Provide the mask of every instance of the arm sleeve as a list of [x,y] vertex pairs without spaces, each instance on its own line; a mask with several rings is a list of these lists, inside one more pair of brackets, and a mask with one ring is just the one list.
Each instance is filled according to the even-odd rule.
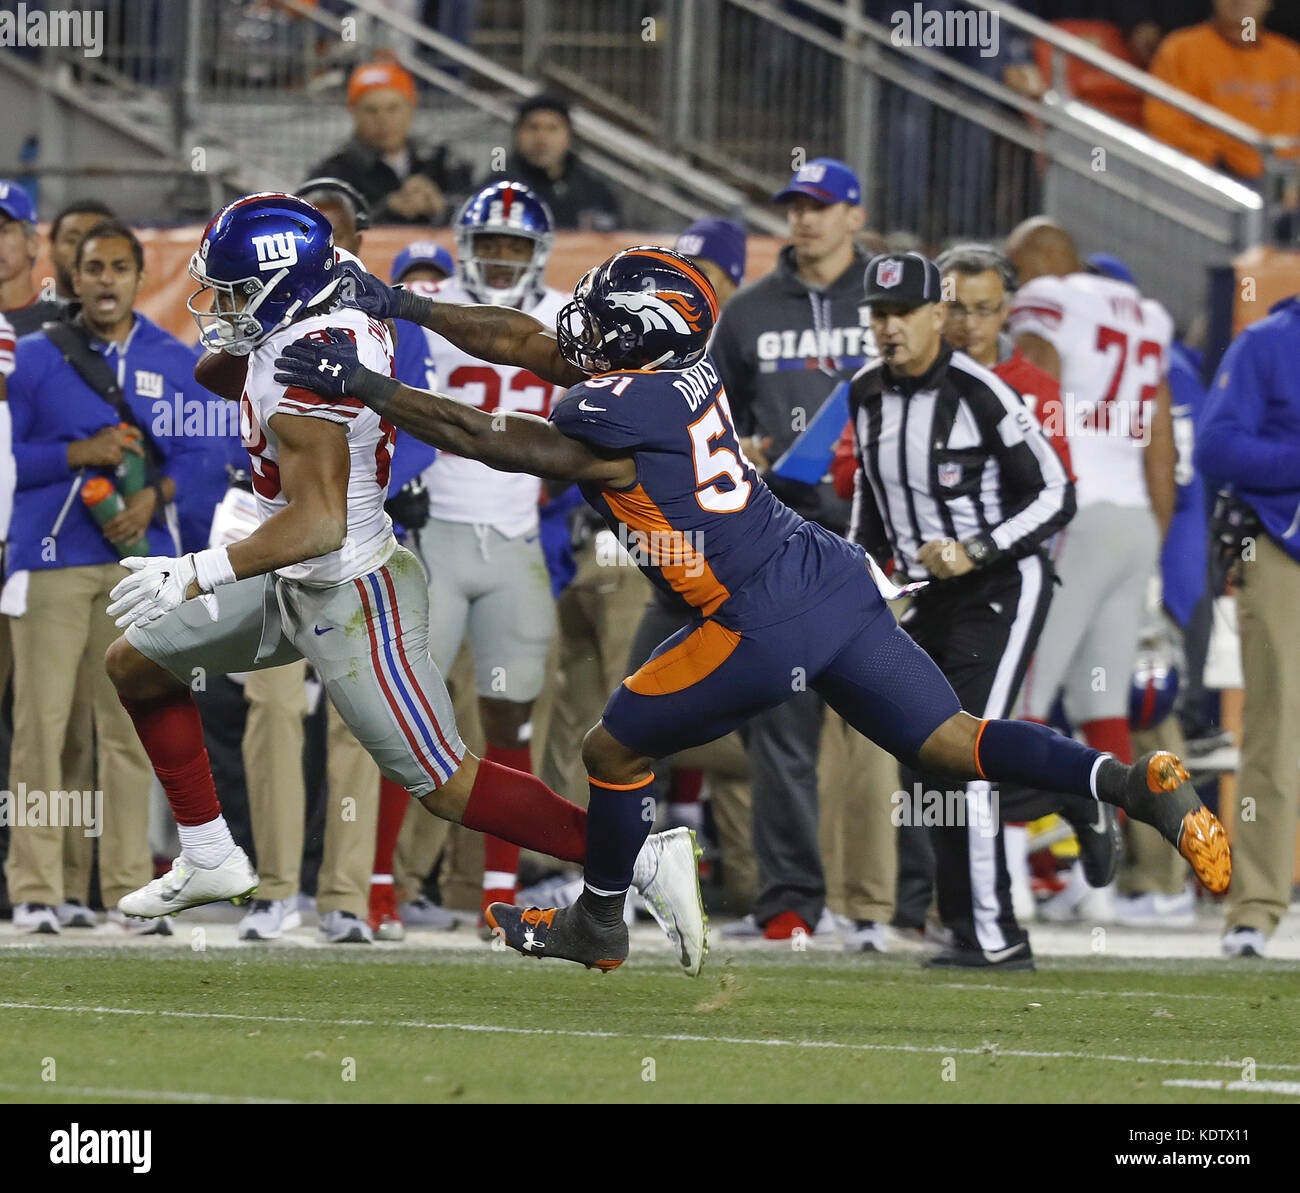
[[[1148,131],[1159,140],[1207,164],[1213,165],[1217,154],[1215,132],[1181,111],[1159,100],[1147,97],[1143,106],[1143,121]],[[1149,71],[1154,77],[1193,96],[1193,85],[1187,73],[1182,38],[1166,39],[1159,46]]]
[[1008,327],[1013,335],[1036,334],[1056,347],[1067,313],[1065,287],[1059,278],[1039,277],[1027,283],[1015,292],[1008,318]]
[[1262,431],[1267,393],[1276,384],[1268,361],[1264,358],[1265,340],[1261,332],[1249,328],[1228,348],[1205,403],[1198,429],[1194,457],[1196,468],[1214,485],[1230,484],[1257,492],[1291,491],[1300,483],[1300,442],[1263,435]]
[[1062,462],[1037,423],[1015,391],[1004,385],[991,389],[986,440],[1002,468],[1005,488],[1014,498],[1004,519],[986,534],[998,554],[1015,558],[1029,554],[1064,526],[1072,517],[1076,509],[1074,489]]
[[29,366],[17,370],[8,379],[7,396],[12,425],[12,449],[15,473],[15,487],[17,491],[41,487],[70,478],[73,474],[67,463],[68,441],[48,442],[28,442],[33,406],[32,394],[33,382],[39,384],[40,372],[35,374],[25,358],[27,354],[20,350],[18,354],[18,364]]

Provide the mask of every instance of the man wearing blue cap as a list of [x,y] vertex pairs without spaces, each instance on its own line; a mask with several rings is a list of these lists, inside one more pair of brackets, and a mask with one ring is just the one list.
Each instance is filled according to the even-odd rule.
[[398,253],[394,260],[390,273],[390,281],[392,285],[404,284],[411,281],[441,282],[455,272],[455,262],[450,250],[434,241],[416,241],[408,245]]
[[37,331],[44,322],[62,317],[62,304],[41,297],[32,273],[38,250],[36,209],[28,193],[16,182],[0,179],[0,308],[19,337]]
[[[828,481],[814,486],[783,480],[767,471],[810,422],[833,391],[876,354],[870,331],[860,319],[862,271],[868,258],[853,242],[866,223],[859,178],[843,161],[819,157],[802,165],[773,200],[784,210],[790,237],[774,271],[738,292],[721,315],[711,343],[711,354],[724,384],[747,454],[779,496],[805,516],[840,534],[847,530],[849,509]],[[760,928],[770,940],[832,926],[825,908],[826,885],[819,842],[817,768],[825,705],[815,693],[802,691],[781,707],[754,718],[747,731],[753,786],[755,851],[758,857],[760,891],[748,929]],[[863,901],[852,917],[875,926],[892,915],[892,872],[889,868],[878,899]],[[882,930],[874,947],[884,947]]]

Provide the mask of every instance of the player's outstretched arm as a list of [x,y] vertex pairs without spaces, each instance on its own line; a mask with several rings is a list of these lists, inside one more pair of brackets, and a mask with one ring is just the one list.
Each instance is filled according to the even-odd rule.
[[430,329],[473,357],[493,363],[527,369],[543,380],[566,388],[586,380],[588,375],[567,362],[561,354],[553,331],[537,320],[512,308],[487,305],[465,305],[441,302],[389,285],[345,262],[344,302],[378,318],[402,318]]
[[635,483],[636,463],[628,456],[600,456],[585,444],[562,434],[554,424],[530,414],[482,411],[439,394],[414,389],[360,366],[352,339],[342,332],[329,328],[330,342],[302,340],[287,346],[276,361],[275,381],[331,397],[351,397],[360,401],[415,438],[452,453],[477,460],[503,471],[524,472],[546,478],[595,482],[620,487]]

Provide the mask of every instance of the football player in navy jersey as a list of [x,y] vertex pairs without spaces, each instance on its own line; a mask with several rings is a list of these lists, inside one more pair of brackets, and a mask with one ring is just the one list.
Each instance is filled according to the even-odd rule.
[[927,771],[1070,792],[1116,805],[1160,830],[1188,859],[1211,891],[1226,889],[1231,859],[1221,824],[1201,802],[1177,757],[1164,751],[1145,756],[1131,767],[1033,723],[977,719],[965,713],[940,670],[894,621],[860,548],[793,513],[769,491],[741,450],[721,384],[705,352],[718,309],[710,283],[689,261],[668,249],[625,249],[585,275],[552,330],[512,308],[437,304],[357,273],[351,301],[368,314],[420,322],[479,358],[522,367],[569,389],[546,420],[528,414],[488,414],[436,394],[415,390],[361,366],[346,335],[286,346],[277,363],[276,379],[330,397],[353,397],[421,440],[501,469],[575,481],[654,584],[675,590],[697,610],[697,621],[665,640],[647,663],[620,685],[584,742],[583,757],[591,781],[584,893],[572,907],[559,910],[494,904],[487,915],[498,935],[520,952],[612,968],[628,953],[622,908],[637,851],[653,825],[654,801],[646,797],[655,759],[723,735],[760,710],[780,704],[803,685],[814,687],[846,721],[904,761]]

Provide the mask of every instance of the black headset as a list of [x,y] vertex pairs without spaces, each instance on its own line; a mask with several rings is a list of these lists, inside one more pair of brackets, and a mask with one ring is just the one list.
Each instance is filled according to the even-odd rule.
[[371,226],[371,215],[369,205],[357,188],[343,179],[330,176],[323,176],[306,180],[295,194],[301,198],[308,194],[316,192],[326,192],[342,197],[352,209],[356,229],[359,233],[368,230]]

